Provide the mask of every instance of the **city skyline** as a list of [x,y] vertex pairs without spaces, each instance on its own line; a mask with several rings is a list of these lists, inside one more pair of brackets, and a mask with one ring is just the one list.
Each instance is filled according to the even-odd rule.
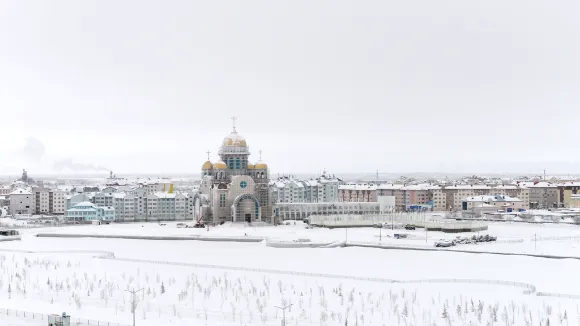
[[150,0],[117,2],[82,2],[74,1],[1,4],[0,36],[4,44],[0,59],[0,101],[5,142],[0,148],[0,174],[15,174],[25,168],[36,174],[97,173],[195,173],[206,158],[206,151],[214,148],[231,130],[230,116],[238,116],[238,131],[247,138],[254,162],[260,149],[273,173],[304,173],[326,169],[334,173],[362,172],[539,173],[544,169],[558,173],[580,173],[580,157],[575,150],[575,123],[579,117],[580,45],[573,41],[579,33],[578,2],[564,1],[555,6],[543,1],[477,2],[466,3],[458,0],[402,2],[371,1],[359,7],[347,2],[259,2],[252,6],[231,1],[224,3],[197,3],[183,0],[166,3]]

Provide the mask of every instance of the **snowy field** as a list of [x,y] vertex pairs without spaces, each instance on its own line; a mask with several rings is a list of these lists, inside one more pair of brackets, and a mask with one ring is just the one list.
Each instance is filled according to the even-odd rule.
[[[95,226],[90,225],[28,230],[22,232],[42,233],[128,235],[171,236],[218,236],[237,237],[242,236],[267,238],[276,241],[292,241],[300,239],[308,239],[314,242],[334,242],[347,240],[352,243],[371,243],[389,245],[397,245],[433,248],[435,242],[441,239],[453,239],[459,235],[463,237],[468,236],[489,234],[498,237],[498,242],[481,243],[470,245],[459,245],[451,249],[516,253],[543,254],[565,256],[580,256],[580,226],[563,224],[536,224],[501,222],[490,223],[487,231],[468,233],[454,234],[438,232],[426,232],[422,229],[410,230],[399,229],[394,230],[369,228],[331,229],[322,228],[306,229],[302,222],[289,222],[289,226],[273,227],[255,227],[217,226],[209,229],[177,228],[175,223],[169,223],[165,226],[160,226],[155,223],[131,224],[118,224]],[[394,234],[408,234],[408,239],[395,239]]]
[[[373,242],[396,243],[431,245],[435,239],[457,236],[433,232],[427,233],[427,244],[424,231],[361,229],[305,229],[302,225],[277,227],[215,227],[208,231],[200,229],[178,229],[171,223],[163,227],[153,223],[98,226],[81,226],[22,230],[22,241],[0,243],[0,307],[46,313],[66,312],[75,317],[131,324],[131,297],[126,289],[143,289],[137,296],[136,316],[139,325],[171,324],[176,325],[280,325],[281,311],[275,307],[293,303],[287,314],[288,325],[343,325],[348,318],[348,325],[525,325],[546,325],[548,318],[551,325],[578,324],[580,300],[546,297],[525,293],[529,288],[504,284],[495,281],[524,283],[534,287],[536,291],[580,295],[580,284],[576,282],[580,264],[579,260],[468,254],[464,253],[391,250],[360,248],[304,249],[280,249],[267,247],[262,243],[235,243],[192,241],[161,241],[83,238],[36,238],[35,233],[67,233],[135,235],[184,235],[259,236],[282,240],[311,239],[315,241],[339,241],[348,236],[348,241]],[[580,230],[574,226],[510,224],[490,224],[488,233],[504,239],[523,239],[524,243],[481,244],[473,247],[518,251],[517,246],[534,248],[533,237],[545,239],[536,242],[537,249],[551,253],[575,253],[573,247],[579,243]],[[397,240],[387,237],[394,232],[411,234],[411,240]],[[101,258],[112,251],[115,258]],[[570,240],[547,240],[570,236]]]

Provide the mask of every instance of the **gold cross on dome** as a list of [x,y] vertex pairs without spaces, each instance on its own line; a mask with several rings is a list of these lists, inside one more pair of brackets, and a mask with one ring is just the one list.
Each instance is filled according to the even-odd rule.
[[262,150],[259,150],[259,159],[262,160]]
[[207,153],[208,161],[210,160],[210,153],[211,153],[209,150],[205,153]]

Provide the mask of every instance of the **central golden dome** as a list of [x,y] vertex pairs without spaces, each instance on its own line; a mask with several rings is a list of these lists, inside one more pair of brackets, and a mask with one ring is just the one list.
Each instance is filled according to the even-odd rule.
[[202,169],[206,170],[207,169],[211,169],[213,168],[213,164],[209,161],[207,161],[202,165]]
[[222,145],[222,146],[227,147],[233,146],[238,147],[247,147],[247,144],[245,138],[237,133],[236,131],[231,132],[228,136],[224,138]]

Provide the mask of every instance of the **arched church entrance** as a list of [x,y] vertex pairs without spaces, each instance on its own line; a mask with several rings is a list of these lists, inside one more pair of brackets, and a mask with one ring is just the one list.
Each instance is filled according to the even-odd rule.
[[253,221],[260,220],[260,207],[258,199],[255,196],[246,194],[236,197],[232,206],[232,216],[234,222],[246,222],[250,223]]

